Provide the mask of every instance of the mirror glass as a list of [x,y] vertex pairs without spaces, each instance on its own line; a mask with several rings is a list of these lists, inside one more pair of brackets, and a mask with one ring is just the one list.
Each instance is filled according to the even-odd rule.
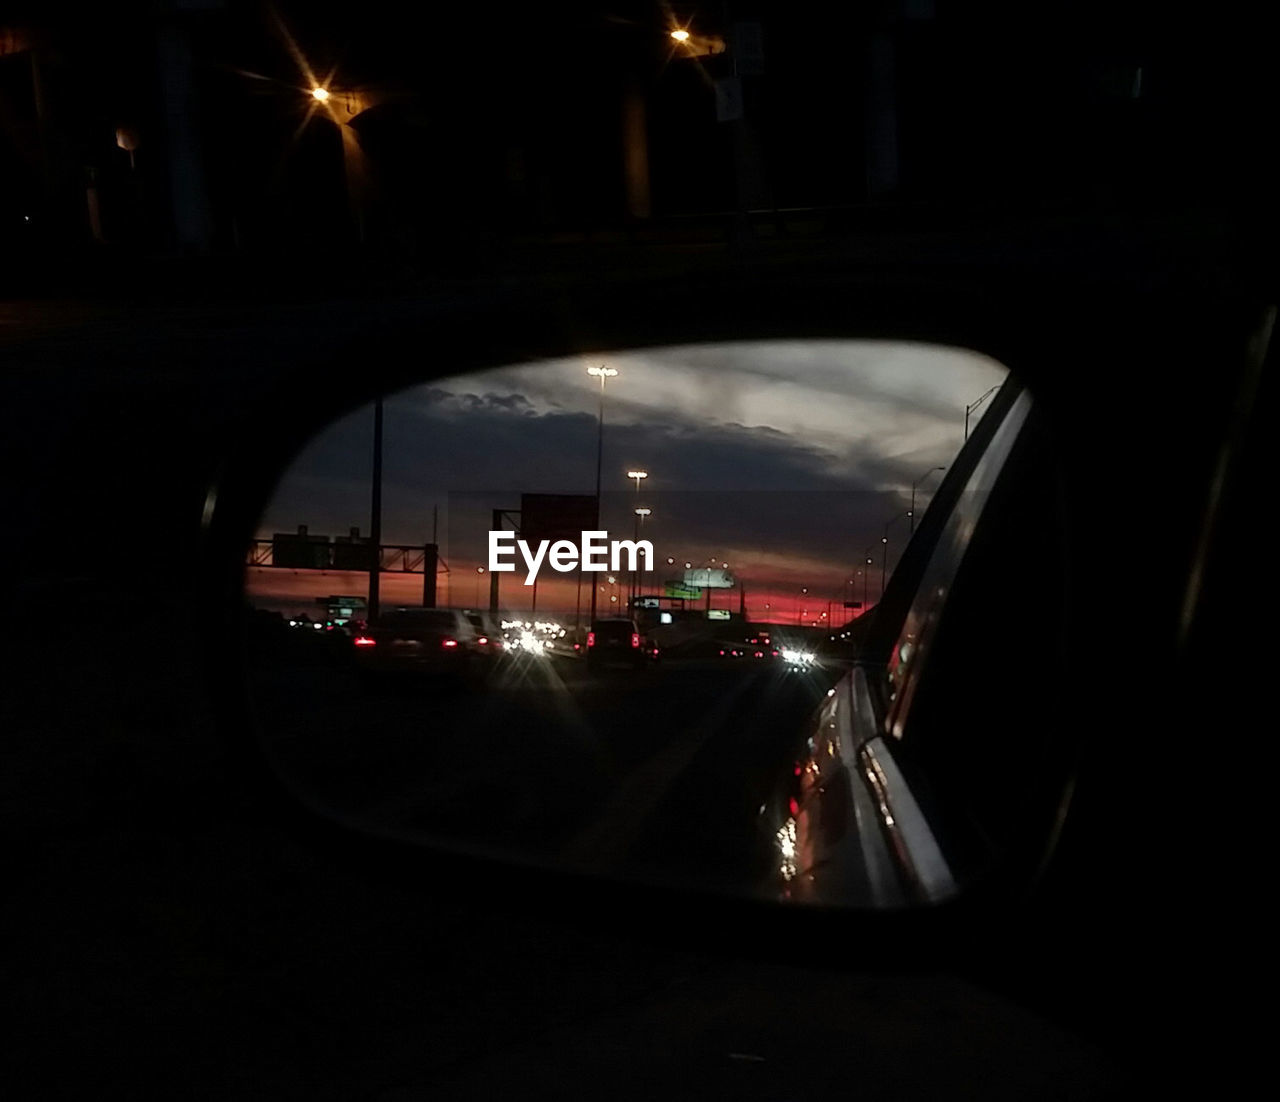
[[[790,897],[803,864],[788,785],[849,674],[889,576],[1006,369],[970,351],[908,343],[807,341],[702,345],[602,353],[434,379],[350,411],[311,440],[279,481],[246,555],[250,675],[259,728],[272,762],[300,797],[326,814],[367,829],[616,875],[769,897]],[[847,902],[875,905],[891,897],[873,893]]]

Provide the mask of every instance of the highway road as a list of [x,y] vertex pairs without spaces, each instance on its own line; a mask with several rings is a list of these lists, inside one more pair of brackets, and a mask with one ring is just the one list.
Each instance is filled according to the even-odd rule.
[[278,768],[308,799],[343,817],[424,837],[485,845],[590,869],[630,873],[738,890],[761,883],[768,871],[760,807],[789,771],[795,749],[817,704],[841,671],[833,666],[794,672],[780,662],[720,659],[669,660],[640,670],[622,668],[588,671],[581,660],[525,655],[499,662],[481,687],[415,677],[369,689],[339,655],[301,647],[272,661],[255,661],[254,697],[265,743]]

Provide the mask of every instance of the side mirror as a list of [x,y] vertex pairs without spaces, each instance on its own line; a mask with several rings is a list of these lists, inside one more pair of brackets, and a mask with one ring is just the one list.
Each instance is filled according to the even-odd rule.
[[[900,744],[884,739],[895,690],[889,640],[903,625],[927,563],[990,493],[1022,423],[1008,385],[980,423],[966,401],[1005,380],[1000,364],[960,349],[880,342],[774,341],[624,350],[436,378],[347,413],[298,452],[255,518],[242,582],[250,606],[286,611],[334,604],[369,621],[338,653],[299,645],[287,654],[246,637],[252,709],[264,759],[303,803],[337,823],[413,845],[745,898],[889,910],[952,899],[988,866],[953,862],[945,852],[956,824],[931,818],[949,803],[932,791],[947,779],[921,771],[911,738]],[[495,625],[484,646],[459,616]]]

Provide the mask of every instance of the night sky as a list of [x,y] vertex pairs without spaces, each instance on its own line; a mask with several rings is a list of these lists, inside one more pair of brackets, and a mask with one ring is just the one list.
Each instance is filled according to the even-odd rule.
[[[439,507],[439,551],[450,572],[441,574],[438,603],[470,606],[487,601],[487,577],[480,578],[492,508],[519,509],[521,493],[591,494],[594,490],[599,384],[585,369],[605,363],[620,373],[607,384],[602,472],[603,525],[615,539],[633,537],[637,503],[651,508],[642,536],[654,542],[656,568],[648,591],[681,574],[685,563],[726,562],[745,587],[750,617],[794,622],[808,608],[812,621],[833,601],[832,619],[840,620],[843,600],[863,599],[862,550],[875,544],[866,595],[874,604],[880,581],[880,541],[886,522],[908,508],[911,484],[933,467],[948,465],[963,442],[964,408],[1005,377],[1004,369],[988,358],[962,350],[872,341],[704,345],[545,361],[452,378],[408,389],[386,399],[385,413],[383,544],[422,544],[431,538],[432,507]],[[364,407],[337,421],[302,452],[280,483],[258,527],[260,539],[306,524],[311,534],[345,536],[353,526],[369,534],[373,407]],[[362,574],[253,569],[247,582],[252,601],[269,607],[315,611],[314,598],[336,593],[363,594],[368,581]],[[538,586],[538,611],[572,612],[576,601],[575,575],[557,576],[544,567]],[[387,574],[383,581],[383,603],[420,603],[421,577]],[[531,596],[517,575],[503,576],[502,606],[529,609]],[[908,531],[905,517],[890,528],[890,570]],[[715,607],[739,607],[737,590],[714,594]],[[916,509],[922,511],[940,475],[923,480]],[[650,472],[639,493],[625,472],[638,468]],[[602,591],[602,599],[627,596],[622,587]]]

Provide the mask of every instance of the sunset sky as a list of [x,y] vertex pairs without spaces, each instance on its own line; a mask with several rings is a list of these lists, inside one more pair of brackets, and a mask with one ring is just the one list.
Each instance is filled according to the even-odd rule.
[[[433,506],[439,508],[439,550],[449,572],[440,576],[438,603],[468,606],[487,602],[487,575],[481,578],[491,508],[519,509],[521,493],[592,494],[595,487],[599,383],[586,369],[604,364],[620,373],[606,385],[602,481],[603,525],[614,539],[633,537],[637,503],[652,509],[641,535],[654,543],[657,567],[645,590],[661,593],[663,581],[680,576],[685,563],[726,562],[745,588],[749,616],[793,623],[807,609],[810,622],[833,602],[832,619],[843,620],[842,601],[863,599],[862,550],[875,545],[866,591],[872,604],[878,595],[884,524],[909,507],[911,485],[933,467],[950,465],[963,440],[965,407],[1005,377],[1005,369],[987,357],[958,349],[880,342],[773,342],[675,347],[545,361],[445,379],[398,392],[384,402],[383,544],[422,544],[431,538]],[[373,414],[369,405],[335,422],[301,453],[279,485],[258,527],[260,539],[306,524],[311,534],[343,536],[354,526],[369,534]],[[367,577],[357,573],[249,569],[249,599],[264,607],[315,611],[315,597],[366,593]],[[573,614],[577,578],[543,570],[538,584],[537,610]],[[384,574],[383,603],[421,603],[422,577]],[[528,610],[532,598],[518,575],[502,576],[502,606]],[[905,517],[890,528],[890,571],[908,533]],[[738,609],[737,589],[714,593],[714,607]],[[916,506],[919,515],[941,475],[923,480]],[[639,494],[626,471],[648,470]],[[601,592],[601,599],[627,596],[622,584]]]

